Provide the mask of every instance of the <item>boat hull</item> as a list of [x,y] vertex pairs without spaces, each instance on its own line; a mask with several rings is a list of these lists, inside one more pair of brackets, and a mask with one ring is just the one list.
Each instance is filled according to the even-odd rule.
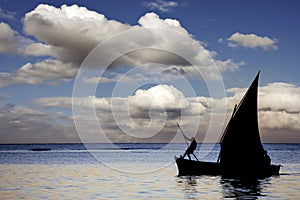
[[219,163],[209,162],[198,161],[192,160],[183,159],[182,157],[178,158],[175,158],[177,164],[178,170],[178,176],[193,175],[221,175],[221,168]]
[[254,171],[247,171],[239,170],[241,171],[235,173],[233,172],[229,172],[229,173],[223,170],[220,164],[221,163],[209,162],[198,161],[192,160],[188,160],[181,157],[179,158],[175,158],[178,169],[178,176],[193,175],[212,175],[216,176],[219,175],[223,177],[249,177],[262,178],[271,176],[275,175],[279,175],[279,173],[281,165],[273,165],[273,164],[269,167],[265,169],[260,172]]

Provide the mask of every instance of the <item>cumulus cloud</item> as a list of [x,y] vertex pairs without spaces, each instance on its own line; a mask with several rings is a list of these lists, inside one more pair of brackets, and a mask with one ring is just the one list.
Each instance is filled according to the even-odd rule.
[[[298,103],[300,98],[300,87],[289,83],[279,82],[275,82],[273,83],[269,83],[269,84],[265,86],[259,87],[259,95],[258,99],[259,103],[259,107],[260,111],[272,111],[279,112],[283,111],[289,113],[299,113],[300,111],[300,104]],[[241,98],[247,89],[248,88],[231,88],[226,91],[234,94],[232,97],[234,101]],[[230,106],[233,106],[235,104],[230,103]]]
[[[40,4],[33,10],[27,13],[23,20],[25,33],[34,36],[38,41],[34,41],[27,39],[12,29],[6,23],[1,23],[0,30],[1,34],[0,39],[1,46],[0,51],[4,53],[19,54],[26,56],[42,56],[54,60],[62,66],[60,70],[54,70],[58,74],[50,76],[56,80],[61,76],[64,80],[64,66],[71,65],[75,72],[83,60],[94,47],[100,43],[120,34],[122,34],[122,41],[111,39],[110,45],[105,52],[98,56],[98,59],[105,58],[111,55],[119,55],[119,50],[125,47],[133,50],[120,57],[109,66],[110,70],[121,66],[138,66],[147,63],[159,63],[167,66],[163,71],[168,70],[168,66],[173,66],[177,66],[188,72],[191,65],[186,59],[190,61],[194,64],[206,70],[208,78],[215,79],[215,71],[208,69],[216,66],[221,73],[229,69],[235,70],[240,65],[229,59],[225,61],[215,59],[217,52],[210,51],[205,48],[200,41],[196,40],[176,19],[161,19],[156,13],[147,13],[138,20],[138,25],[133,26],[113,20],[107,19],[104,15],[76,5],[70,6],[64,5],[59,8],[44,4]],[[2,80],[9,80],[7,84],[2,83],[1,87],[19,83],[38,84],[49,82],[49,77],[44,77],[40,76],[38,80],[30,80],[28,75],[28,81],[22,81],[16,79],[22,79],[18,72],[7,73],[2,72],[0,76]],[[167,49],[173,52],[185,52],[186,58],[182,58],[174,53],[164,51],[160,49]],[[38,63],[29,63],[34,66],[49,62],[46,60]],[[31,72],[38,70],[35,74],[39,74],[39,67],[32,67]],[[178,35],[173,35],[168,34],[167,30],[175,31]],[[104,82],[113,82],[108,78],[103,78]],[[126,33],[128,30],[132,35],[127,38]],[[184,39],[177,38],[179,34],[184,35]],[[133,43],[130,39],[130,37],[135,39]],[[149,49],[140,49],[141,46]],[[48,65],[53,72],[53,67]],[[108,66],[96,66],[104,68]]]
[[[21,36],[18,32],[14,30],[7,24],[1,21],[0,26],[0,52],[3,53],[19,55],[34,55],[35,52],[38,55],[44,55],[47,53],[38,53],[36,52],[41,50],[41,46],[37,51],[34,51],[33,50],[33,46],[31,47],[29,46],[33,45],[37,45],[34,41],[25,37]],[[29,47],[32,49],[25,50]],[[34,52],[32,53],[30,51]]]
[[[144,111],[148,111],[152,109],[160,113],[163,112],[182,112],[182,114],[201,114],[205,112],[205,107],[201,105],[201,102],[196,102],[191,98],[185,97],[181,91],[172,86],[166,85],[159,85],[146,89],[139,89],[135,92],[133,96],[125,97],[99,98],[95,97],[73,98],[73,102],[76,107],[88,108],[92,108],[94,107],[102,111],[113,109],[123,112],[130,110],[137,116],[144,118],[149,118],[149,116],[144,115]],[[48,97],[35,100],[35,103],[39,105],[47,108],[52,107],[61,107],[65,109],[72,109],[72,98],[68,97]]]
[[189,115],[193,110],[199,114],[204,111],[204,108],[200,109],[194,109],[201,107],[192,107],[194,106],[179,90],[172,86],[164,85],[157,85],[157,86],[150,88],[147,90],[141,90],[141,89],[136,91],[134,96],[129,97],[129,105],[132,106],[135,111],[136,112],[145,110],[149,111],[150,109],[159,110],[163,109],[166,112],[174,112],[175,114],[177,111],[180,116],[180,112],[184,110],[189,110]]
[[59,81],[64,80],[69,80],[75,77],[77,73],[77,69],[70,64],[63,63],[59,61],[50,59],[47,59],[40,62],[34,64],[28,63],[24,65],[14,73],[0,73],[0,88],[11,85],[24,83],[37,85],[44,84],[56,85]]
[[[96,116],[105,134],[112,139],[120,142],[120,138],[127,142],[149,140],[149,142],[157,141],[163,141],[168,142],[167,139],[173,138],[177,131],[176,122],[180,122],[186,126],[190,126],[186,129],[196,129],[198,122],[196,120],[206,112],[206,108],[199,102],[195,102],[194,100],[184,96],[182,92],[172,86],[166,85],[158,85],[147,89],[139,89],[132,96],[126,97],[99,98],[93,97],[72,98],[66,97],[52,97],[42,98],[35,100],[35,104],[45,108],[58,107],[69,110],[72,109],[72,100],[73,102],[73,108],[83,110],[77,118],[84,120],[83,124],[87,123],[91,123],[93,115],[89,112],[94,106],[96,110]],[[207,127],[202,126],[201,133],[203,135]],[[208,121],[209,123],[209,117],[205,120],[201,120],[201,124]],[[158,136],[153,136],[158,132],[162,133]],[[193,134],[192,130],[189,134]]]
[[283,111],[289,113],[300,113],[300,106],[299,102],[300,98],[300,88],[295,85],[287,83],[281,82],[277,82],[275,83],[271,83],[266,86],[260,88],[260,95],[261,101],[260,105],[262,110],[281,111]]
[[18,33],[12,29],[11,28],[9,25],[3,22],[1,22],[0,25],[0,52],[4,53],[15,54],[18,52],[19,52],[18,46],[20,42],[20,38]]
[[60,9],[46,4],[41,4],[33,10],[25,15],[24,20],[24,31],[28,34],[33,35],[41,41],[51,46],[54,55],[60,60],[64,62],[72,62],[80,64],[87,54],[99,43],[105,39],[113,35],[127,30],[131,28],[131,25],[123,24],[114,20],[109,20],[103,15],[93,11],[91,11],[84,7],[80,7],[76,5],[70,6],[63,5]]
[[[289,83],[278,82],[276,83],[271,83],[266,86],[260,88],[259,105],[259,118],[261,127],[265,132],[264,136],[268,141],[275,142],[281,141],[282,142],[298,142],[300,135],[299,136],[300,130],[300,106],[299,102],[300,98],[300,87]],[[276,135],[276,138],[273,137]]]
[[266,51],[273,50],[278,50],[278,46],[275,44],[279,41],[276,39],[272,39],[266,36],[262,37],[255,34],[242,34],[238,32],[236,32],[227,39],[228,43],[228,46],[233,47],[240,47],[238,46],[249,48],[257,48],[259,47]]
[[[124,97],[98,98],[93,96],[77,98],[65,97],[47,97],[34,100],[34,105],[45,108],[58,108],[71,111],[74,107],[82,110],[81,116],[76,116],[76,111],[74,117],[83,121],[80,125],[84,129],[89,141],[103,142],[99,137],[99,129],[91,129],[93,118],[98,121],[105,135],[113,142],[169,142],[173,138],[177,131],[176,123],[180,122],[187,134],[192,135],[195,129],[198,131],[197,136],[198,140],[202,141],[207,130],[212,114],[220,114],[222,101],[226,101],[228,119],[230,116],[233,108],[241,99],[247,88],[231,88],[227,90],[232,94],[224,99],[215,99],[203,96],[193,97],[185,97],[182,92],[170,85],[159,85],[146,89],[139,89],[132,96]],[[259,88],[259,97],[258,101],[259,109],[259,123],[261,135],[263,142],[299,142],[300,138],[299,134],[300,128],[300,109],[298,104],[289,102],[296,102],[300,99],[299,86],[285,83],[273,83]],[[1,107],[0,111],[0,128],[3,138],[7,137],[8,130],[13,130],[19,134],[23,131],[27,130],[27,135],[31,130],[33,136],[38,135],[43,126],[47,127],[47,131],[50,138],[50,132],[57,133],[63,133],[61,136],[62,141],[68,141],[68,137],[74,138],[71,133],[67,134],[67,131],[73,130],[72,118],[62,113],[57,113],[49,115],[39,111],[9,104]],[[160,132],[153,136],[151,130],[156,131],[159,127]],[[96,117],[91,112],[95,106],[96,112]],[[61,127],[61,120],[65,120],[65,125]],[[146,131],[136,131],[141,128]],[[54,123],[56,120],[59,124]],[[177,142],[183,141],[179,139]],[[226,124],[219,124],[223,126]]]
[[[112,37],[112,36],[126,31],[147,28],[171,29],[181,33],[188,34],[186,30],[180,25],[179,21],[172,19],[160,19],[158,15],[154,13],[147,13],[138,20],[139,26],[133,26],[113,20],[109,20],[103,15],[76,5],[70,6],[63,5],[60,9],[52,6],[42,4],[24,16],[24,29],[26,33],[35,36],[47,45],[36,44],[29,46],[26,52],[29,54],[32,51],[37,52],[41,52],[34,49],[45,51],[47,55],[53,55],[63,62],[70,62],[78,66],[92,49],[101,42]],[[152,31],[143,31],[139,32],[132,32],[136,38],[142,38],[138,41],[135,41],[135,44],[125,38],[125,33],[123,40],[112,43],[113,49],[107,49],[108,54],[114,54],[113,50],[118,52],[119,46],[132,46],[132,50],[137,49],[145,43],[150,47],[162,47],[176,42],[175,38],[168,39],[165,35],[161,36]],[[162,52],[150,51],[152,55],[148,55],[149,52],[133,52],[123,57],[122,62],[117,63],[136,65],[150,60],[158,62],[163,61],[163,57],[158,54]]]
[[162,12],[169,12],[174,8],[179,6],[179,4],[177,2],[173,1],[155,0],[157,1],[147,2],[143,2],[145,3],[143,4],[151,10],[158,10]]
[[142,27],[147,28],[152,28],[167,29],[171,29],[180,32],[184,34],[188,34],[187,30],[183,28],[178,20],[174,19],[169,19],[169,18],[162,20],[157,14],[152,12],[153,13],[147,13],[138,20],[138,22]]
[[56,55],[54,51],[52,46],[41,43],[32,43],[28,45],[27,45],[22,52],[23,55],[34,56],[51,56],[55,57]]
[[262,130],[263,129],[268,129],[269,131],[281,129],[282,130],[296,131],[299,132],[300,128],[300,124],[299,126],[300,120],[300,113],[290,113],[283,111],[276,112],[272,111],[262,111],[259,116]]
[[[270,142],[278,142],[282,141],[287,142],[292,142],[299,141],[300,137],[299,133],[300,129],[299,122],[300,124],[300,106],[299,102],[300,98],[300,87],[292,84],[280,82],[275,82],[259,88],[258,104],[259,110],[259,123],[262,136],[263,140]],[[227,98],[228,108],[233,107],[236,102],[239,102],[247,88],[232,88],[227,91],[233,93],[233,96]]]
[[[70,6],[64,5],[59,8],[44,4],[40,4],[33,10],[27,13],[23,20],[25,33],[36,37],[36,42],[29,40],[25,42],[25,38],[5,24],[1,23],[3,35],[0,39],[0,44],[3,43],[1,52],[19,54],[30,56],[50,56],[52,60],[56,59],[62,66],[71,64],[74,69],[78,69],[82,61],[93,48],[100,43],[119,34],[122,34],[121,41],[112,39],[110,45],[101,55],[98,55],[98,59],[104,59],[111,55],[118,55],[120,50],[125,47],[133,50],[133,51],[121,56],[109,66],[112,69],[122,66],[136,66],[147,63],[159,63],[168,66],[190,67],[192,65],[179,56],[159,49],[168,49],[174,52],[185,52],[186,58],[198,66],[209,69],[210,66],[216,66],[221,72],[238,68],[239,64],[235,63],[231,60],[222,61],[216,59],[216,52],[210,51],[205,48],[200,41],[196,40],[176,19],[161,19],[156,13],[147,13],[138,20],[138,25],[133,26],[113,20],[107,19],[104,15],[76,5]],[[186,36],[183,41],[179,41],[177,37],[171,35],[163,31],[154,31],[158,29],[161,30],[171,30]],[[9,84],[1,84],[2,86],[20,83],[40,84],[40,81],[9,81]],[[9,73],[1,73],[1,78],[12,79],[12,74],[16,75],[18,72]],[[45,78],[44,82],[48,81],[48,75],[40,76],[41,81]],[[208,73],[210,78],[216,78],[213,73]],[[31,63],[31,65],[41,65],[38,63]],[[60,70],[65,74],[63,67]],[[108,66],[96,66],[104,68]],[[32,71],[38,69],[33,67]],[[148,49],[142,48],[140,47],[147,47]]]
[[[152,30],[131,32],[134,38],[141,38],[136,40],[134,44],[124,38],[121,43],[113,43],[113,48],[106,51],[111,54],[116,52],[120,47],[125,46],[137,49],[141,46],[147,46],[150,48],[163,48],[170,47],[175,51],[178,49],[189,52],[190,59],[198,64],[207,65],[211,65],[214,61],[215,52],[211,52],[205,49],[199,41],[193,39],[190,35],[187,30],[183,28],[178,20],[172,19],[161,19],[156,13],[147,13],[138,20],[139,26],[133,26],[113,20],[109,20],[103,15],[75,5],[71,6],[64,6],[57,8],[47,5],[39,5],[36,9],[26,14],[24,20],[24,29],[27,34],[33,35],[46,44],[50,55],[49,49],[51,49],[52,55],[56,55],[58,59],[64,62],[80,63],[90,50],[98,44],[116,34],[131,30],[138,30],[142,28],[155,29],[155,28],[173,30],[186,35],[189,41],[179,41],[166,33],[161,35]],[[136,65],[147,62],[182,65],[182,59],[169,59],[175,56],[167,56],[165,52],[163,57],[161,51],[145,50],[132,52],[124,56],[119,62],[113,63],[117,66],[121,64],[125,65],[127,64]]]

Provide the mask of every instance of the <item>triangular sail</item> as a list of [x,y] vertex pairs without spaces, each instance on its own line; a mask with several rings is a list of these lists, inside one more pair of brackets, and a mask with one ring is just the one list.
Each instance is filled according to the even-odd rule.
[[247,166],[247,168],[258,168],[263,164],[264,150],[260,140],[258,124],[257,111],[257,97],[258,87],[259,71],[258,73],[248,90],[239,104],[234,110],[234,112],[231,117],[220,141],[221,147],[220,156],[220,163],[224,168],[226,170],[234,170],[244,168]]

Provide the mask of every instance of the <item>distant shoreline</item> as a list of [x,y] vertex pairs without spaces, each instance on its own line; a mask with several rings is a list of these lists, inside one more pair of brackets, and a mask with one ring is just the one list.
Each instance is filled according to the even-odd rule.
[[[154,142],[144,142],[146,143],[140,142],[131,142],[133,143],[127,142],[109,143],[53,143],[49,142],[51,143],[0,143],[0,145],[57,145],[76,144],[80,145],[99,144],[117,144],[115,145],[124,144],[185,144],[183,141],[182,143],[176,142],[172,143],[168,143],[160,142],[162,143]],[[300,144],[300,143],[296,142],[295,143],[289,142],[276,143],[272,143],[268,142],[269,143],[261,143],[264,144]],[[212,144],[219,145],[219,143],[204,143],[198,142],[198,144]]]

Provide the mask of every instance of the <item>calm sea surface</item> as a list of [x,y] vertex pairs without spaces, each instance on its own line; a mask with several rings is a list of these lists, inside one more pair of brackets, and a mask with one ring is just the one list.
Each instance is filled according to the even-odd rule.
[[[0,199],[123,199],[300,199],[300,144],[264,144],[264,148],[267,149],[273,163],[284,165],[281,169],[281,175],[246,183],[235,179],[223,179],[218,176],[189,176],[177,177],[177,171],[174,156],[182,154],[186,148],[185,144],[91,144],[87,145],[77,144],[37,144],[27,145],[0,145]],[[220,146],[206,145],[198,145],[197,158],[208,161],[216,161]],[[32,151],[34,150],[48,150],[46,151]]]

